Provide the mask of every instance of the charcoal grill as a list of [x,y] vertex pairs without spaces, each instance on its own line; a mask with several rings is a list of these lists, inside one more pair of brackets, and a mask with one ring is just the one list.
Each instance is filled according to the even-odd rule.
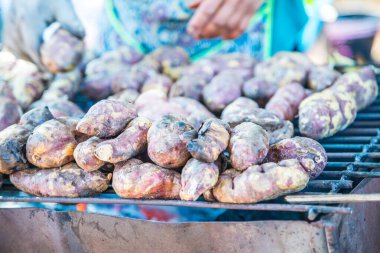
[[[1,209],[0,252],[180,252],[329,252],[378,252],[380,241],[377,237],[380,231],[380,193],[380,169],[380,97],[371,106],[358,114],[356,120],[349,128],[335,136],[322,141],[323,145],[328,153],[328,163],[323,173],[316,179],[310,182],[307,188],[301,192],[293,194],[271,201],[255,204],[234,204],[212,203],[202,201],[190,202],[171,200],[135,200],[118,198],[111,188],[96,198],[47,198],[35,197],[19,192],[6,178],[0,193],[0,202],[82,203],[105,204],[128,204],[168,206],[181,206],[191,208],[216,208],[246,210],[254,214],[252,221],[184,222],[174,222],[170,223],[139,220],[79,212],[60,212],[44,209],[22,208]],[[277,218],[264,220],[265,215]]]

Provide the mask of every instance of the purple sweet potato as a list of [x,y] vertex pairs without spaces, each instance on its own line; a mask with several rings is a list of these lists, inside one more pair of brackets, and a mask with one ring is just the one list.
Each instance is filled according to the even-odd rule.
[[191,74],[184,75],[176,81],[173,85],[170,90],[170,97],[175,97],[182,96],[191,98],[200,101],[202,97],[202,93],[204,88],[208,83],[211,79],[208,75],[202,72],[189,75]]
[[269,147],[269,136],[267,132],[261,127],[253,123],[248,122],[244,122],[237,126],[232,130],[230,141],[228,146],[228,150],[230,155],[231,163],[232,167],[237,170],[244,170],[250,166],[261,163],[267,155]]
[[7,97],[4,97],[0,96],[0,131],[4,129],[13,124],[18,123],[22,114],[22,111],[20,107],[17,102]]
[[275,93],[278,88],[276,84],[269,82],[257,77],[248,80],[244,83],[243,88],[243,92],[244,96],[245,96],[252,99],[258,103],[262,106],[264,106]]
[[168,94],[172,85],[172,80],[166,76],[164,75],[156,74],[158,75],[154,75],[148,78],[143,85],[141,91],[142,93],[146,92],[150,90],[160,90],[164,92],[166,94]]
[[118,135],[127,125],[130,121],[136,117],[136,110],[132,104],[128,105],[122,102],[109,100],[103,100],[93,105],[85,115],[80,121],[77,126],[77,131],[90,136],[96,136],[100,138],[112,137]]
[[59,28],[52,32],[48,38],[44,41],[40,49],[41,59],[47,70],[53,73],[70,71],[74,69],[81,61],[84,49],[84,43],[79,39],[63,28]]
[[296,137],[289,139],[285,139],[271,146],[265,161],[269,162],[273,162],[277,163],[283,160],[292,159],[297,159],[304,169],[309,175],[312,179],[318,177],[325,167],[327,163],[327,155],[322,145],[315,140],[303,137]]
[[241,96],[241,89],[243,84],[243,80],[239,76],[235,75],[225,74],[222,73],[213,78],[211,82],[203,89],[203,100],[205,104],[212,112],[219,113],[229,104],[239,97]]
[[74,158],[78,166],[83,169],[87,171],[92,171],[97,170],[104,165],[105,165],[105,162],[98,159],[95,155],[95,150],[97,145],[103,141],[98,137],[94,136],[87,140],[78,144],[75,149],[74,152]]
[[294,52],[279,52],[268,60],[260,63],[256,65],[255,70],[255,76],[261,78],[267,82],[276,84],[280,87],[284,86],[291,83],[298,83],[303,85],[306,81],[308,73],[312,66],[312,64],[306,55],[300,53]]
[[147,142],[147,133],[151,125],[151,121],[145,118],[141,117],[137,117],[129,123],[126,129],[117,137],[115,139],[107,140],[96,145],[95,153],[94,153],[97,158],[103,161],[115,164],[120,162],[125,161],[141,153],[146,150]]
[[1,131],[0,132],[0,173],[5,174],[9,174],[17,170],[27,167],[27,160],[25,154],[25,146],[30,135],[35,127],[39,125],[48,120],[52,119],[53,117],[50,112],[47,108],[39,108],[30,111],[23,115],[20,120],[20,123],[12,125]]
[[266,105],[265,109],[275,113],[277,115],[282,119],[289,120],[293,120],[295,116],[296,116],[298,112],[298,108],[300,104],[307,96],[306,90],[300,84],[296,83],[292,83],[282,87],[280,87]]
[[29,162],[40,168],[54,168],[62,166],[74,160],[73,152],[76,147],[77,143],[75,135],[68,126],[55,119],[46,122],[35,128],[33,132],[29,137],[26,146],[26,155]]
[[353,96],[356,102],[358,111],[362,110],[369,105],[373,103],[376,98],[378,94],[378,87],[373,67],[364,67],[357,72],[353,72],[347,73],[338,78],[337,80],[331,88],[336,94],[341,93],[348,93]]
[[127,89],[123,91],[117,93],[112,96],[108,97],[109,101],[110,100],[120,101],[129,104],[127,103],[131,103],[133,104],[139,96],[141,94],[137,91],[132,89]]
[[341,74],[328,66],[313,66],[310,70],[308,77],[307,84],[307,88],[311,89],[313,91],[318,92],[323,90],[331,86],[336,80],[340,75]]
[[50,111],[55,118],[62,117],[71,117],[80,118],[84,116],[84,113],[77,105],[70,101],[65,99],[56,99],[52,100],[39,100],[35,102],[29,107],[30,109],[48,107]]
[[72,99],[79,90],[79,87],[81,79],[81,73],[79,69],[73,69],[75,70],[69,72],[57,74],[54,79],[50,84],[47,90],[44,91],[42,96],[41,98],[42,100],[65,99]]
[[193,201],[197,200],[200,196],[209,190],[217,183],[219,175],[219,167],[215,162],[209,163],[204,163],[192,158],[187,162],[182,171],[181,176],[181,189],[179,195],[182,200]]
[[206,163],[210,163],[216,161],[222,152],[227,149],[230,137],[230,129],[228,124],[218,119],[209,119],[204,122],[199,130],[197,139],[191,140],[187,145],[187,149],[194,158],[198,160]]
[[113,173],[113,178],[112,185],[117,195],[124,198],[141,199],[179,199],[179,194],[181,187],[181,174],[175,171],[162,168],[154,164],[148,163],[143,163],[142,161],[135,159],[131,159],[121,165],[116,167]]
[[254,203],[265,200],[273,199],[285,194],[299,191],[305,188],[309,180],[308,172],[306,173],[301,164],[295,159],[294,159],[280,161],[279,163],[267,163],[259,165],[253,165],[243,171],[239,171],[234,169],[229,169],[222,173],[212,192],[214,197],[220,202],[233,203]]
[[196,100],[190,98],[184,97],[174,97],[169,99],[169,104],[170,108],[179,108],[182,112],[178,111],[177,114],[182,116],[186,118],[189,123],[195,128],[193,129],[199,129],[199,128],[204,121],[211,118],[215,118],[215,115],[210,112],[205,106]]
[[191,156],[186,147],[187,143],[196,136],[196,132],[189,123],[178,117],[170,115],[166,115],[154,122],[148,132],[148,154],[151,160],[158,165],[166,168],[175,169],[184,166]]
[[210,58],[213,61],[215,65],[216,64],[218,68],[218,72],[221,72],[225,70],[238,69],[249,69],[249,70],[253,69],[256,63],[256,60],[250,56],[245,54],[239,53],[229,53],[227,54],[218,54]]
[[270,145],[274,144],[284,139],[287,139],[293,137],[294,133],[294,126],[292,122],[288,121],[284,121],[283,125],[277,129],[270,131],[266,131],[269,133],[270,137]]
[[56,168],[47,170],[33,169],[22,170],[11,174],[10,179],[13,185],[22,191],[40,197],[93,197],[105,191],[108,187],[112,174],[105,175],[98,171],[86,171],[80,168],[74,163],[70,163],[60,168]]

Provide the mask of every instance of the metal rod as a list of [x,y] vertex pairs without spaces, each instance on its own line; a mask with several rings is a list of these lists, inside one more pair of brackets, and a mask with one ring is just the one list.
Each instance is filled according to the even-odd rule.
[[380,194],[378,193],[374,193],[372,194],[341,194],[307,195],[289,195],[285,197],[285,200],[290,203],[305,203],[312,204],[310,203],[327,204],[350,203],[371,202],[379,202],[380,200]]
[[[329,159],[336,158],[353,158],[358,155],[358,153],[354,153],[350,152],[351,153],[327,153],[327,155]],[[371,152],[373,153],[367,152],[369,153],[364,154],[364,157],[369,158],[380,158],[380,152]]]
[[357,121],[353,122],[350,126],[351,127],[380,127],[380,121]]
[[380,113],[358,113],[356,117],[357,120],[379,120],[380,118]]
[[325,171],[321,173],[321,176],[332,177],[339,177],[344,175],[349,177],[364,178],[380,178],[380,172],[368,172],[354,171],[350,171],[344,170],[346,171]]
[[376,168],[380,168],[380,163],[370,162],[328,162],[326,168],[345,168],[350,165],[352,165],[356,168],[368,168],[372,169]]
[[48,197],[31,197],[27,196],[23,197],[8,197],[0,196],[0,202],[20,202],[55,203],[74,204],[78,203],[93,204],[124,204],[141,205],[164,206],[178,206],[198,208],[214,208],[244,210],[271,211],[284,211],[303,212],[307,212],[310,210],[314,210],[320,213],[328,213],[351,214],[351,208],[341,207],[320,206],[300,205],[278,204],[236,204],[212,202],[196,201],[165,200],[151,200],[133,199],[111,198],[102,196],[95,198],[70,198]]
[[353,184],[353,181],[349,180],[313,180],[309,182],[307,186],[307,189],[330,189],[333,187],[338,187],[342,189],[351,189]]

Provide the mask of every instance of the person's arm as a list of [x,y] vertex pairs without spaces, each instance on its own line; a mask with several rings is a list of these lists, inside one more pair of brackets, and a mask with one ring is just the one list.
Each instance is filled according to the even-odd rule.
[[261,0],[195,0],[189,7],[197,10],[190,21],[188,27],[188,32],[194,37],[198,39],[221,37],[224,39],[234,39],[240,36],[246,29],[252,17],[263,1]]
[[52,1],[44,0],[1,0],[1,5],[3,29],[2,33],[3,45],[5,47],[18,57],[30,60],[37,64],[41,67],[40,56],[39,52],[42,41],[42,37],[45,29],[54,22],[58,22],[65,29],[79,38],[84,38],[84,29],[73,8],[73,6],[70,0],[56,0]]

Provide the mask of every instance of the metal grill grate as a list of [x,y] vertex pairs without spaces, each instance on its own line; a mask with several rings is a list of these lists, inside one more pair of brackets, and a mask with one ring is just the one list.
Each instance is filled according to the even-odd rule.
[[376,178],[380,177],[380,172],[372,170],[380,167],[380,96],[370,107],[358,113],[357,117],[354,123],[347,129],[330,138],[320,141],[328,153],[328,163],[324,171],[316,180],[310,181],[306,189],[301,192],[271,201],[255,204],[236,204],[214,203],[202,201],[191,202],[172,200],[142,200],[124,199],[120,198],[116,195],[111,187],[104,193],[95,198],[75,198],[37,197],[31,196],[21,192],[14,187],[6,177],[3,186],[0,192],[0,202],[80,203],[105,204],[127,204],[192,207],[205,208],[217,208],[247,210],[304,212],[308,213],[308,219],[312,220],[316,218],[318,214],[334,213],[343,214],[351,214],[350,208],[328,203],[339,203],[344,201],[339,200],[341,196],[351,201],[375,200],[380,201],[380,196],[371,196],[371,194],[364,196],[357,196],[349,193],[358,185],[363,178]]

